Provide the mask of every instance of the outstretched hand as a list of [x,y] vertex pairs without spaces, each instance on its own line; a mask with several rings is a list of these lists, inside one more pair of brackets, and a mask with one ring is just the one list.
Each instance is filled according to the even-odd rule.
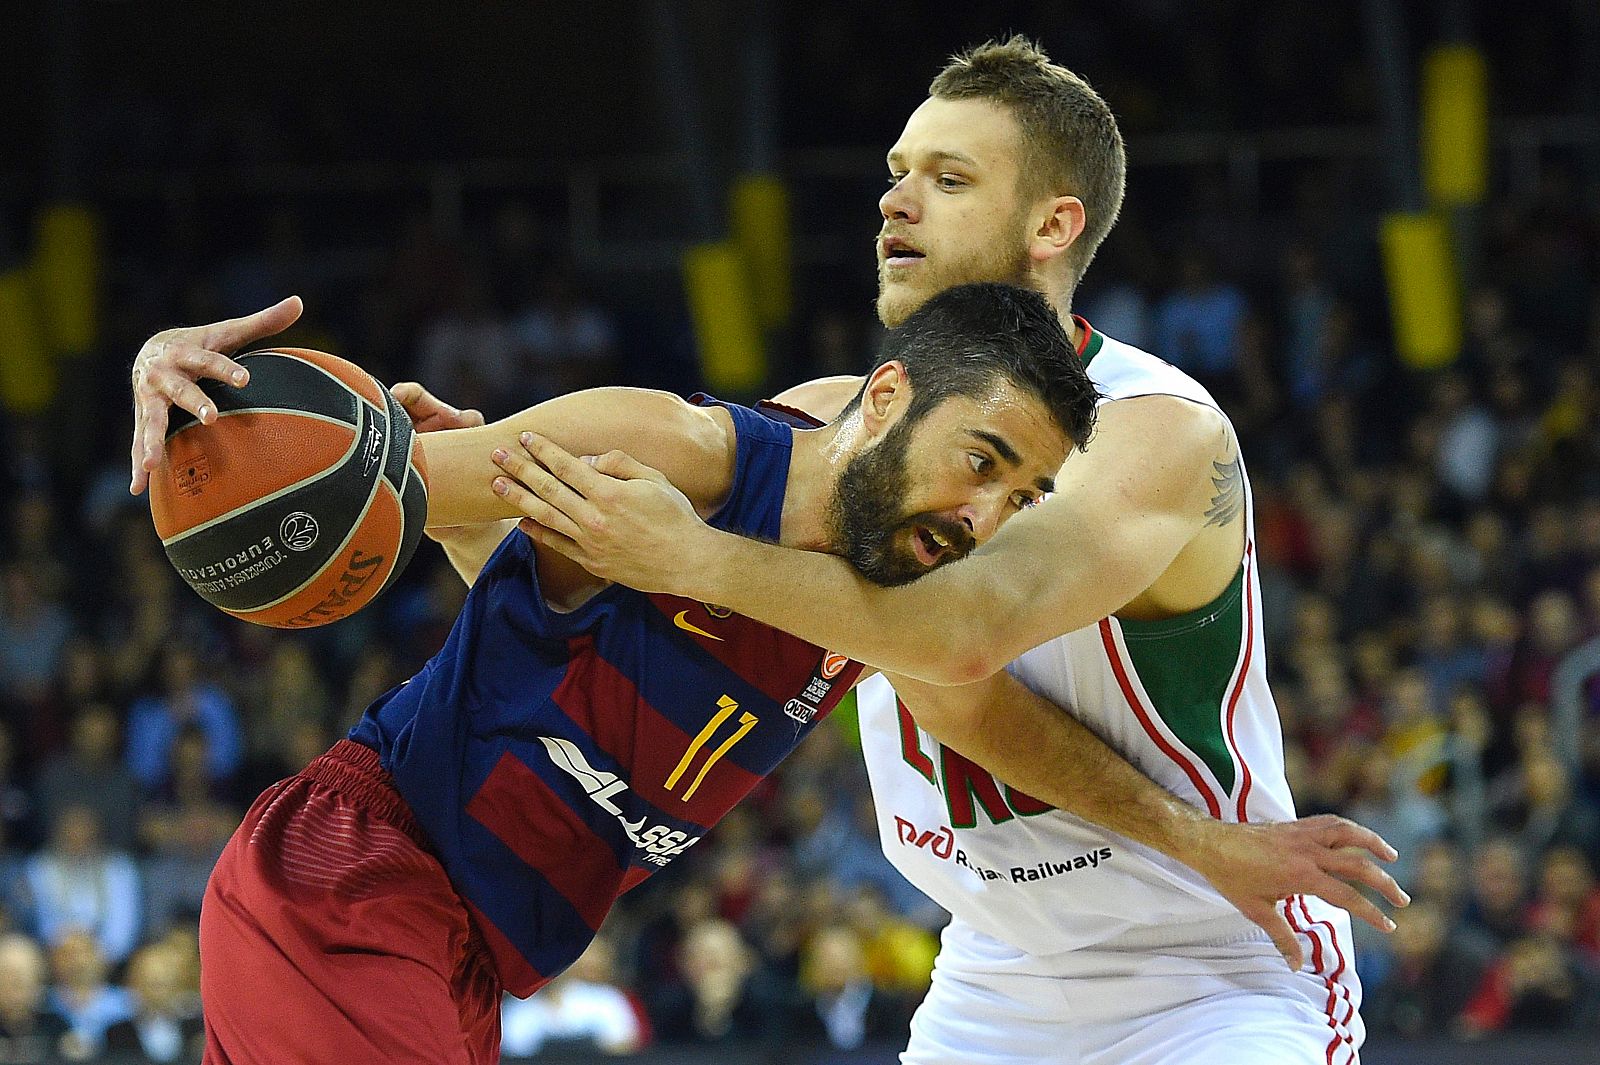
[[1394,931],[1394,923],[1355,886],[1370,888],[1397,908],[1409,905],[1410,897],[1373,859],[1393,861],[1398,853],[1376,833],[1336,815],[1321,815],[1288,822],[1237,824],[1219,822],[1184,860],[1211,882],[1220,894],[1267,932],[1293,971],[1303,966],[1303,951],[1293,925],[1305,923],[1288,908],[1296,895],[1315,895],[1341,908],[1385,933]]
[[170,407],[176,405],[192,414],[207,426],[216,420],[216,408],[196,382],[208,378],[242,388],[249,380],[248,370],[228,356],[240,348],[283,331],[299,319],[304,307],[298,296],[293,296],[248,316],[202,326],[171,329],[156,334],[142,345],[131,370],[135,423],[131,452],[130,494],[139,495],[148,485],[149,475],[162,461]]
[[693,547],[711,533],[687,497],[661,473],[618,450],[581,460],[537,433],[522,433],[520,448],[495,450],[493,459],[506,475],[494,479],[493,489],[525,515],[518,527],[538,544],[564,555],[595,576],[648,592],[673,592],[672,574],[690,559]]

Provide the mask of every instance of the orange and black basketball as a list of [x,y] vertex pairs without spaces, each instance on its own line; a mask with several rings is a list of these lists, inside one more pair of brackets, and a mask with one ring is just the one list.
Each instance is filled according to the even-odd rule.
[[208,381],[202,384],[219,413],[209,427],[175,406],[166,437],[166,461],[151,475],[150,496],[155,527],[171,562],[191,588],[213,605],[242,620],[280,628],[312,627],[338,620],[365,606],[401,571],[415,549],[426,521],[426,471],[421,445],[404,410],[374,378],[350,362],[322,352],[289,348],[240,355],[251,377],[243,389]]

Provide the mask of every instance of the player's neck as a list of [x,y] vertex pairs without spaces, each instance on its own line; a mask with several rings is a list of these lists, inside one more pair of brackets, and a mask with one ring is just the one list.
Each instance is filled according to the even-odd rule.
[[855,451],[860,431],[860,417],[858,412],[818,429],[794,431],[779,542],[785,546],[818,551],[832,551],[829,511],[839,475]]

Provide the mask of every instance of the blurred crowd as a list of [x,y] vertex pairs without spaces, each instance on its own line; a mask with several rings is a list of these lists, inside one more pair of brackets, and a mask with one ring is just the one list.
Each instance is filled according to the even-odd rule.
[[[1466,298],[1467,349],[1449,368],[1408,371],[1392,352],[1371,279],[1329,260],[1336,248],[1308,230],[1256,242],[1229,261],[1198,242],[1166,262],[1139,256],[1156,242],[1134,214],[1077,308],[1108,333],[1148,346],[1203,379],[1231,411],[1250,462],[1271,661],[1300,811],[1339,811],[1381,832],[1403,852],[1396,873],[1416,898],[1393,937],[1366,936],[1357,954],[1373,1033],[1470,1037],[1506,1030],[1595,1026],[1600,1016],[1600,697],[1587,686],[1575,746],[1552,709],[1561,662],[1600,631],[1600,382],[1598,219],[1559,181],[1537,201],[1510,207],[1484,225],[1488,265]],[[157,1061],[185,1060],[197,1040],[196,915],[207,871],[252,797],[329,746],[374,696],[407,676],[442,641],[466,591],[438,553],[425,547],[402,582],[374,607],[339,626],[293,635],[232,622],[183,589],[159,549],[143,501],[127,497],[119,429],[89,474],[62,459],[66,422],[7,417],[7,512],[0,561],[0,1061],[27,1061],[43,1047],[77,1061],[119,1049]],[[943,915],[901,879],[880,855],[849,711],[824,728],[700,847],[625,899],[591,952],[547,992],[504,1011],[507,1055],[581,1043],[620,1053],[646,1046],[756,1040],[848,1046],[901,1036],[926,984]],[[482,237],[489,256],[417,228],[404,232],[357,302],[383,314],[310,316],[295,340],[373,355],[388,375],[418,376],[452,401],[502,414],[564,389],[630,379],[619,314],[543,257],[513,269],[523,216],[512,203]],[[875,329],[866,301],[811,307],[783,378],[868,364]],[[266,269],[253,254],[172,294],[211,315],[246,310],[316,271],[285,244]],[[99,365],[114,378],[139,337],[171,320],[120,306],[111,318],[139,324]]]
[[[1132,175],[1128,206],[1074,307],[1107,334],[1143,346],[1193,373],[1215,392],[1239,429],[1252,484],[1271,669],[1299,811],[1342,813],[1379,831],[1402,852],[1395,874],[1415,897],[1393,937],[1364,936],[1357,959],[1374,1036],[1476,1038],[1503,1031],[1600,1028],[1600,685],[1582,687],[1575,734],[1558,711],[1560,667],[1600,629],[1600,212],[1573,170],[1551,167],[1527,200],[1500,200],[1468,220],[1463,353],[1444,369],[1411,370],[1395,355],[1376,252],[1376,207],[1354,163],[1288,174],[1251,214],[1219,201],[1216,174]],[[250,800],[340,738],[370,699],[409,676],[442,643],[466,592],[439,552],[425,544],[403,579],[369,610],[330,628],[292,634],[235,623],[181,585],[156,540],[144,501],[127,496],[126,367],[142,338],[163,327],[245,313],[299,291],[310,310],[286,341],[347,354],[387,381],[418,378],[450,402],[500,416],[568,389],[623,382],[691,391],[701,385],[681,304],[626,273],[584,277],[562,258],[570,236],[538,204],[507,194],[446,232],[425,211],[374,209],[361,235],[287,199],[236,223],[225,205],[201,206],[182,233],[113,206],[102,347],[70,367],[59,401],[46,415],[0,414],[0,1062],[195,1059],[199,1029],[197,912],[207,873]],[[842,1049],[900,1039],[927,985],[943,914],[899,877],[881,854],[848,704],[700,845],[622,900],[590,952],[536,998],[505,1003],[504,1046],[509,1057],[580,1045],[620,1054],[650,1046],[809,1042]],[[865,244],[873,229],[871,197],[822,207],[862,218],[862,257],[797,276],[797,324],[773,342],[770,389],[870,365],[877,338]],[[823,51],[851,27],[835,13],[805,47]],[[1138,83],[1106,91],[1137,114]]]

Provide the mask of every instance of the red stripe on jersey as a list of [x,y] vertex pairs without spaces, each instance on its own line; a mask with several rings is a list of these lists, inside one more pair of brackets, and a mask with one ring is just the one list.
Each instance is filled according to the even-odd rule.
[[[1304,897],[1300,895],[1287,900],[1286,915],[1297,932],[1301,931],[1294,917],[1294,906],[1297,901],[1306,923],[1304,934],[1312,940],[1314,948],[1313,963],[1316,970],[1323,978],[1328,990],[1328,998],[1325,1009],[1333,1036],[1326,1050],[1326,1065],[1332,1065],[1335,1052],[1341,1044],[1354,1044],[1347,1030],[1348,1022],[1355,1016],[1355,1006],[1348,989],[1340,980],[1346,966],[1342,950],[1337,943],[1336,931],[1331,922],[1312,918]],[[1331,975],[1323,971],[1319,936],[1312,930],[1319,925],[1327,929],[1330,944],[1337,958],[1337,964]],[[1342,997],[1347,1008],[1343,1021],[1337,1018],[1337,1004]]]
[[[1328,938],[1337,959],[1337,964],[1334,970],[1328,977],[1329,981],[1337,986],[1338,991],[1345,1000],[1349,1008],[1346,1020],[1354,1016],[1355,1008],[1348,988],[1341,979],[1346,969],[1346,959],[1337,938],[1337,931],[1333,923],[1325,918],[1321,918],[1314,921],[1327,929]],[[1308,921],[1312,920],[1304,896],[1300,896],[1301,909]],[[1345,1041],[1350,1042],[1349,1036],[1345,1036]]]
[[[675,818],[710,827],[758,783],[761,777],[738,766],[729,755],[718,759],[687,800],[683,798],[721,743],[737,732],[737,713],[699,747],[670,792],[665,785],[700,732],[688,733],[648,703],[631,680],[597,652],[592,637],[580,637],[568,641],[569,663],[566,675],[550,698],[603,751],[624,768],[629,787],[643,800]],[[714,699],[695,711],[697,724],[707,724],[720,710]]]
[[1283,913],[1293,931],[1309,940],[1312,946],[1312,966],[1314,971],[1323,978],[1328,990],[1328,999],[1324,1008],[1329,1026],[1333,1036],[1327,1048],[1327,1063],[1331,1065],[1333,1052],[1339,1045],[1341,1041],[1335,1013],[1336,1001],[1335,985],[1322,971],[1321,958],[1322,954],[1320,939],[1307,928],[1302,928],[1295,915],[1295,905],[1297,897],[1292,897],[1284,901]]
[[[824,652],[816,646],[738,614],[720,618],[714,616],[698,601],[653,593],[647,597],[654,607],[690,639],[751,685],[781,705],[797,695],[805,686],[822,661]],[[675,620],[680,615],[697,629],[710,634],[710,638],[686,628]],[[834,690],[842,694],[850,685],[846,678],[835,681]]]
[[471,900],[462,897],[463,903],[471,914],[475,927],[483,937],[485,945],[494,961],[495,969],[506,989],[518,997],[528,997],[549,983],[551,978],[539,973]]
[[1226,735],[1228,744],[1240,768],[1242,780],[1236,806],[1237,818],[1240,823],[1248,822],[1247,802],[1252,780],[1251,773],[1234,737],[1234,724],[1235,714],[1247,677],[1253,649],[1254,615],[1250,565],[1253,543],[1247,543],[1244,557],[1245,583],[1243,592],[1246,618],[1245,648],[1235,685],[1230,697],[1226,713]]
[[592,831],[585,821],[530,768],[508,752],[502,755],[487,779],[465,807],[466,812],[496,836],[522,861],[542,875],[592,929],[597,929],[613,903],[625,871],[616,860],[610,845]]
[[1140,702],[1132,686],[1116,645],[1109,619],[1102,619],[1099,624],[1102,639],[1111,667],[1126,700],[1145,732],[1163,753],[1184,771],[1205,801],[1212,818],[1221,819],[1221,806],[1197,768],[1178,750],[1169,743],[1155,727]]

